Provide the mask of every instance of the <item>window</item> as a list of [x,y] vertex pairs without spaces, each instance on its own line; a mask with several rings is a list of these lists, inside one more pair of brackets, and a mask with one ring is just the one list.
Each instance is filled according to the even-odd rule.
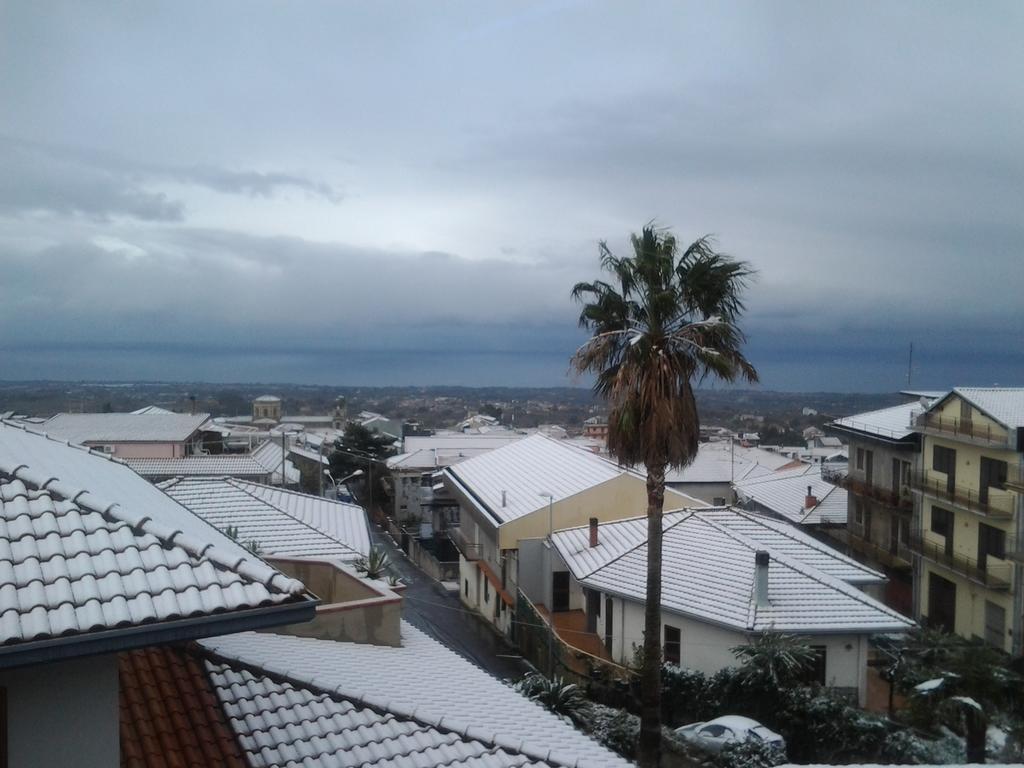
[[960,400],[960,418],[962,422],[972,422],[972,407],[966,400]]
[[864,470],[864,465],[865,449],[858,447],[856,450],[856,469],[860,470]]
[[1006,632],[1005,621],[1006,623],[1005,611],[1002,607],[989,601],[985,601],[985,633],[984,638],[986,642],[1001,649],[1004,647]]
[[464,579],[464,594],[467,599],[469,596],[469,584],[468,579]]
[[930,626],[943,629],[949,633],[955,630],[956,584],[933,573],[929,573],[928,616]]
[[664,626],[664,659],[666,663],[679,666],[681,658],[681,632],[679,628],[668,625]]
[[989,500],[989,488],[1004,490],[1008,472],[1007,462],[983,456],[980,461],[980,500],[983,504],[987,504]]
[[857,525],[863,525],[864,517],[864,509],[863,504],[860,500],[856,500],[854,510],[854,520]]
[[827,650],[826,646],[811,646],[811,650],[815,657],[812,664],[805,674],[805,682],[808,684],[815,684],[823,687],[826,683]]
[[931,512],[931,531],[947,538],[952,538],[953,520],[952,513],[948,510],[938,507],[933,506]]
[[1005,560],[1005,542],[1006,536],[1005,531],[983,523],[979,523],[978,534],[978,568],[985,571],[987,567],[987,557],[993,557]]
[[552,612],[561,612],[570,610],[570,573],[567,571],[559,571],[552,574]]
[[933,456],[932,465],[934,470],[948,475],[955,473],[956,455],[956,450],[939,445],[933,446]]

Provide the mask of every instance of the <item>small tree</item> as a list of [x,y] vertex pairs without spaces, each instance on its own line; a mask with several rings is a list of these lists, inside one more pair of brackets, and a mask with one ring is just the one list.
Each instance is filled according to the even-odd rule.
[[749,644],[737,646],[730,649],[741,665],[737,678],[740,684],[747,688],[772,694],[780,689],[805,683],[807,675],[816,663],[817,655],[807,643],[793,636],[773,631],[763,631],[753,636]]
[[390,558],[388,552],[382,548],[374,546],[370,550],[368,556],[357,559],[354,564],[357,571],[364,573],[370,579],[379,579],[387,574],[390,564]]

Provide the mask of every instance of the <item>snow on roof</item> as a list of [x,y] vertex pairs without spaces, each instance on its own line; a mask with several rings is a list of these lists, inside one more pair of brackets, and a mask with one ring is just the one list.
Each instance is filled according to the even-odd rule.
[[408,436],[403,439],[403,452],[410,453],[420,450],[464,450],[468,449],[481,450],[491,450],[524,439],[525,435],[518,433],[495,433],[471,434],[447,432],[426,436]]
[[115,459],[5,423],[0,423],[0,516],[4,522],[0,534],[0,644],[13,644],[181,619],[306,599],[302,583],[283,575],[204,522]]
[[683,469],[668,469],[666,473],[666,483],[727,483],[747,476],[755,467],[764,468],[773,471],[792,463],[792,459],[764,449],[746,447],[725,442],[709,442],[699,444],[698,451],[692,463]]
[[[368,553],[367,537],[356,535],[354,543],[338,537],[338,526],[332,531],[324,530],[303,520],[251,490],[255,483],[245,483],[232,478],[176,478],[162,483],[158,487],[184,506],[218,529],[224,531],[231,527],[237,528],[237,539],[242,542],[256,540],[265,556],[329,558],[354,560]],[[337,514],[349,513],[337,502],[332,503],[339,507]],[[365,517],[357,506],[362,525],[365,529]]]
[[957,387],[953,391],[1010,429],[1016,429],[1024,426],[1024,388],[997,388]]
[[254,402],[263,403],[274,403],[281,402],[281,398],[277,396],[271,395],[262,395],[254,398]]
[[[463,488],[501,524],[513,521],[547,506],[549,493],[555,503],[626,474],[640,475],[583,448],[540,434],[536,434],[446,468],[445,475]],[[676,498],[675,504],[690,503],[704,507],[704,503],[668,488],[668,498]]]
[[41,431],[54,437],[74,443],[99,442],[183,442],[193,435],[209,418],[209,414],[174,414],[90,413],[59,413],[41,424]]
[[452,465],[481,454],[494,448],[474,448],[452,449],[432,448],[434,449],[421,449],[408,453],[400,454],[387,459],[388,468],[395,471],[423,471],[442,468]]
[[[741,480],[735,483],[734,487],[741,500],[757,503],[789,521],[804,525],[845,524],[847,520],[847,491],[821,478],[821,464],[815,464],[777,472],[768,475]],[[808,509],[805,505],[808,487],[817,499],[817,504]]]
[[[663,549],[662,607],[666,610],[742,631],[774,630],[799,633],[884,632],[908,630],[912,622],[846,582],[807,561],[815,562],[835,572],[852,572],[852,566],[838,558],[827,564],[825,551],[794,539],[781,543],[768,531],[756,531],[757,538],[748,535],[753,529],[725,519],[719,510],[687,510],[666,515]],[[598,548],[587,548],[585,527],[554,533],[554,544],[581,585],[642,602],[646,593],[646,518],[635,519],[600,525]],[[755,598],[755,552],[763,549],[770,553],[768,607],[758,607]],[[793,556],[798,550],[807,560]],[[607,554],[595,552],[607,546]]]
[[364,555],[370,553],[371,539],[365,511],[357,505],[281,488],[243,480],[237,480],[233,483],[238,487],[311,526],[323,531]]
[[[279,442],[271,439],[266,441],[251,451],[248,455],[264,467],[271,475],[271,481],[279,484],[283,482],[281,477],[283,450]],[[289,484],[299,483],[301,479],[301,474],[291,461],[284,460],[283,464],[284,470],[284,483]]]
[[173,458],[151,458],[147,459],[129,458],[124,460],[127,465],[144,477],[205,476],[237,476],[258,477],[270,474],[270,470],[250,456],[242,454],[222,454],[206,456],[192,456]]
[[922,412],[922,408],[919,402],[913,402],[862,413],[836,419],[831,422],[830,426],[893,440],[903,440],[913,433],[911,423],[914,416]]
[[172,415],[176,412],[154,405],[149,405],[133,411],[130,413],[136,415],[158,414],[165,415]]
[[201,645],[213,656],[206,666],[229,719],[253,765],[331,766],[372,764],[381,768],[442,765],[456,767],[625,768],[631,764],[570,725],[403,621],[401,648],[249,632],[204,640]]
[[321,454],[316,450],[312,450],[299,446],[293,445],[288,447],[289,455],[294,454],[311,461],[318,462],[328,467],[330,462],[327,454]]

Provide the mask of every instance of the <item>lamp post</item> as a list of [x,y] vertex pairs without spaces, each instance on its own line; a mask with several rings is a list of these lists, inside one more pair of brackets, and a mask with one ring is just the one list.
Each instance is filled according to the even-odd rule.
[[[373,482],[373,475],[372,471],[373,467],[374,457],[365,454],[353,452],[351,449],[345,449],[335,448],[335,451],[367,462],[369,488],[368,509],[371,519],[373,516],[373,500],[374,495]],[[355,476],[354,472],[349,478]]]
[[548,678],[554,678],[554,611],[553,578],[553,494],[546,492],[538,492],[539,496],[548,500],[549,533],[547,538],[548,558],[547,572],[548,576],[548,597],[549,619],[548,655]]

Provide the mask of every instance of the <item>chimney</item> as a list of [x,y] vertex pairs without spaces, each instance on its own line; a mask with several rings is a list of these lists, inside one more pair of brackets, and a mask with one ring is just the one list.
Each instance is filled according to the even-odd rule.
[[818,505],[818,500],[816,496],[812,492],[812,486],[808,485],[807,488],[807,494],[805,498],[805,509],[810,509]]
[[507,499],[507,492],[506,490],[502,490],[501,495],[501,506],[502,508],[506,507]]
[[596,548],[599,544],[599,523],[598,518],[592,516],[589,520],[589,548]]
[[755,594],[757,607],[769,607],[768,589],[769,583],[768,581],[770,557],[768,552],[763,550],[758,550],[755,556]]

